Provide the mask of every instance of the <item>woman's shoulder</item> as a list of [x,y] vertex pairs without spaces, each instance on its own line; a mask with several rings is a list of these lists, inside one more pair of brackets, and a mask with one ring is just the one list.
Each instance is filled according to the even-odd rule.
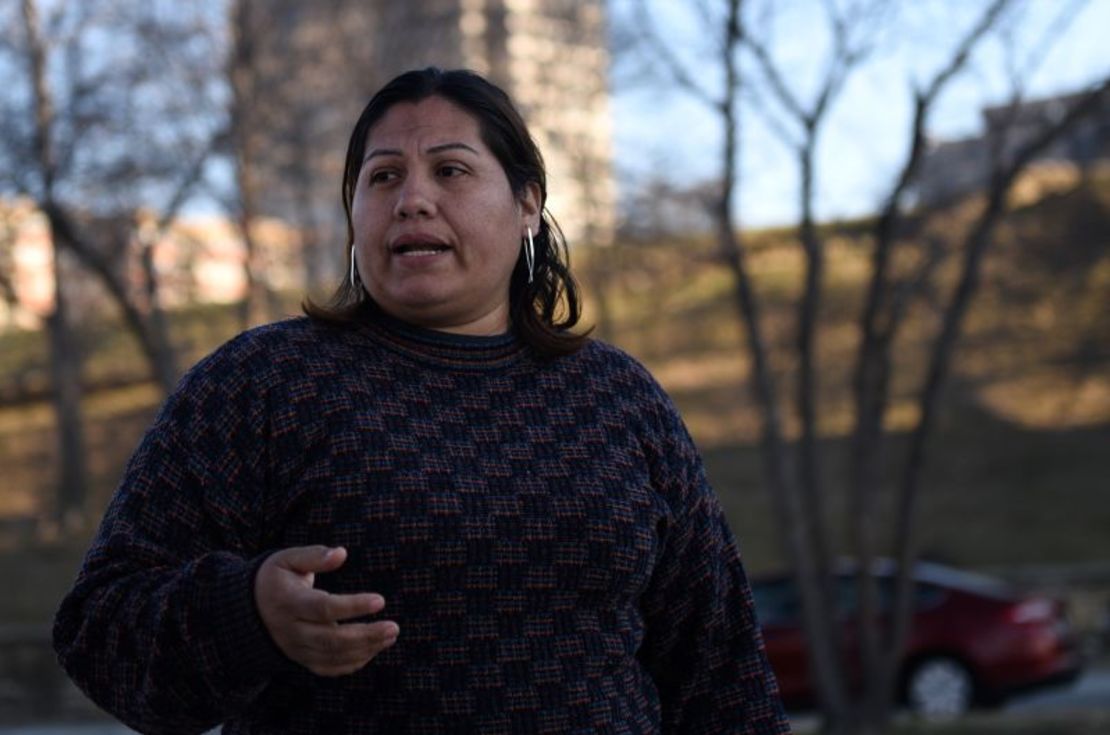
[[658,440],[668,440],[687,435],[681,416],[675,403],[662,385],[641,360],[617,346],[592,338],[578,353],[578,369],[581,379],[574,384],[587,386],[594,399],[623,413],[631,426],[636,426]]
[[198,366],[208,363],[218,363],[224,366],[248,363],[260,357],[264,358],[276,350],[294,348],[298,344],[312,339],[312,326],[307,318],[293,317],[250,328],[240,332],[217,347],[199,362]]
[[669,399],[664,390],[650,371],[640,360],[621,348],[603,341],[591,338],[575,355],[580,369],[592,380],[641,396],[646,396],[669,403]]
[[291,371],[300,371],[306,359],[318,359],[342,345],[342,339],[335,328],[321,324],[306,317],[291,317],[242,331],[212,351],[193,366],[186,375],[186,381],[211,380],[227,381],[244,380],[263,381]]
[[648,368],[639,359],[617,346],[591,337],[579,352],[584,360],[593,363],[605,365],[614,370],[635,374],[649,381],[655,382]]

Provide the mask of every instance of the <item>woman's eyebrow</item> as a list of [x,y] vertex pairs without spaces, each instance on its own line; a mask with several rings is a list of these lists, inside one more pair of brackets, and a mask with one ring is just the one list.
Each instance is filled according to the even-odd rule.
[[480,155],[478,151],[470,145],[460,142],[449,142],[447,143],[439,144],[431,147],[426,150],[426,153],[433,154],[449,150],[465,150],[475,155]]
[[394,155],[399,156],[403,153],[397,149],[372,149],[363,157],[363,163],[364,163],[372,158],[387,155]]
[[[462,142],[448,142],[432,146],[424,151],[427,154],[435,154],[450,150],[465,150],[475,155],[480,155],[479,151],[467,144]],[[383,156],[399,156],[403,155],[401,150],[397,149],[372,149],[363,157],[363,163],[373,158]]]

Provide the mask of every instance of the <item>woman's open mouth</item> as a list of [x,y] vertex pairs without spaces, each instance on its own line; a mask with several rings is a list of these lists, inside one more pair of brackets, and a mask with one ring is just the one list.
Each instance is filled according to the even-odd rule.
[[450,245],[433,238],[410,236],[402,236],[391,245],[391,252],[395,255],[409,257],[431,256],[440,254],[451,249]]
[[450,249],[445,246],[414,246],[412,247],[400,248],[395,250],[395,254],[403,256],[421,256],[438,254]]

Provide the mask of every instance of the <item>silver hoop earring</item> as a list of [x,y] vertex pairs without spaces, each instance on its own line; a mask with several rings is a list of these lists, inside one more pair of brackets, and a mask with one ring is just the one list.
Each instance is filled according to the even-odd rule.
[[357,277],[355,257],[355,248],[352,244],[350,251],[350,260],[349,281],[351,288],[357,288],[356,281]]
[[532,232],[530,227],[526,227],[527,236],[525,246],[525,256],[528,275],[528,283],[533,283],[534,263],[534,245]]

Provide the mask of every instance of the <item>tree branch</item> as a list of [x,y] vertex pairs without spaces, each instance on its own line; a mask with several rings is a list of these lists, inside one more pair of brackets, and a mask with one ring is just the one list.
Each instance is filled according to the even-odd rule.
[[695,98],[712,109],[720,111],[723,101],[717,98],[695,81],[694,77],[685,67],[656,31],[649,5],[645,0],[638,0],[637,4],[642,11],[637,15],[640,20],[641,34],[655,52],[665,68],[678,86]]
[[[932,431],[942,389],[951,365],[953,352],[973,296],[978,286],[983,258],[992,240],[993,233],[1005,210],[1006,202],[1013,184],[1030,163],[1078,122],[1110,103],[1110,76],[1087,91],[1059,120],[1047,126],[1023,145],[1008,162],[1001,162],[992,174],[988,203],[965,241],[965,254],[957,286],[945,311],[942,328],[933,349],[925,383],[919,399],[920,419],[911,437],[910,446],[899,490],[896,537],[901,541],[898,556],[901,569],[911,569],[917,558],[917,543],[915,518],[921,472],[925,459],[926,443]],[[888,673],[894,673],[908,633],[912,595],[911,582],[905,574],[898,578],[894,599],[895,615],[885,667]]]
[[[876,548],[876,529],[866,521],[875,517],[875,503],[882,473],[882,425],[887,405],[891,367],[890,351],[897,322],[890,321],[889,294],[891,287],[889,271],[901,214],[900,203],[905,190],[916,174],[926,147],[925,129],[929,114],[941,91],[967,63],[974,48],[1010,5],[1013,0],[994,0],[960,41],[948,61],[935,75],[923,91],[916,91],[909,152],[877,223],[871,269],[872,273],[861,319],[861,339],[853,380],[856,420],[852,444],[852,475],[848,504],[854,549],[859,569],[858,579],[860,599],[861,653],[864,667],[864,688],[870,701],[865,704],[877,721],[885,721],[891,698],[888,662],[890,650],[884,651],[878,636],[878,592],[871,568]],[[900,577],[908,575],[909,569],[899,570]],[[884,316],[888,317],[886,325],[880,324]]]

